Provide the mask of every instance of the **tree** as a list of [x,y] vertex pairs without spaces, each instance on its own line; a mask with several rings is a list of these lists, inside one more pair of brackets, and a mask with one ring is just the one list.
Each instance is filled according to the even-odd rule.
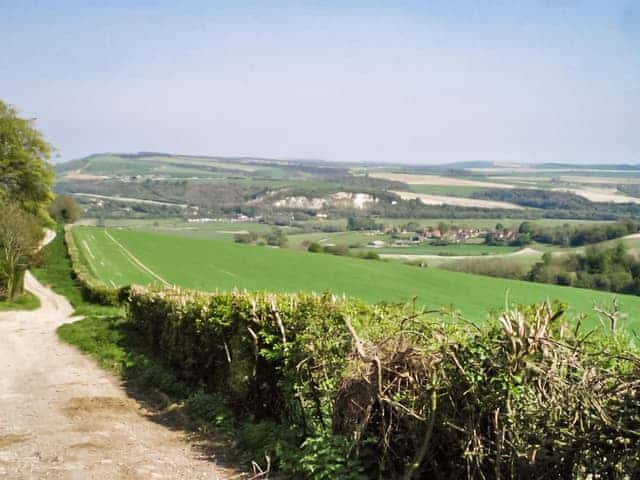
[[42,229],[36,217],[22,209],[15,203],[0,204],[1,213],[0,220],[0,290],[4,290],[4,295],[10,300],[14,300],[23,290],[23,281],[25,271],[32,263],[43,235]]
[[522,246],[527,245],[532,242],[531,241],[531,237],[530,233],[523,233],[519,234],[517,239],[511,242],[511,245],[516,246]]
[[44,207],[52,200],[51,186],[53,181],[53,172],[51,166],[47,162],[51,154],[51,147],[44,139],[42,135],[33,125],[33,120],[20,118],[14,108],[0,101],[0,201],[17,203],[19,207],[37,216],[44,221],[49,219]]
[[520,234],[531,234],[533,229],[531,223],[527,221],[525,221],[520,224],[518,232],[519,231]]
[[441,232],[439,233],[444,234],[448,232],[450,227],[450,226],[448,223],[444,222],[439,222],[437,226],[437,229]]
[[258,236],[256,232],[249,232],[243,233],[245,232],[241,233],[238,233],[234,235],[234,240],[236,243],[247,244],[253,243],[257,242],[258,238]]
[[81,218],[81,209],[73,197],[65,194],[61,194],[56,196],[52,203],[47,208],[49,215],[56,221],[62,223],[74,223]]
[[270,233],[265,236],[265,241],[266,239],[268,245],[273,246],[277,246],[282,247],[286,246],[288,240],[285,233],[282,229],[275,227]]

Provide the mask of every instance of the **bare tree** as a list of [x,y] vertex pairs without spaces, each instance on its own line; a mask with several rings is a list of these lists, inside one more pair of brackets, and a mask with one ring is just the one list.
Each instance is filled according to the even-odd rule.
[[27,269],[33,262],[43,235],[42,230],[35,216],[22,210],[18,205],[11,203],[0,205],[0,292],[4,291],[9,300],[13,300],[23,292],[24,274]]

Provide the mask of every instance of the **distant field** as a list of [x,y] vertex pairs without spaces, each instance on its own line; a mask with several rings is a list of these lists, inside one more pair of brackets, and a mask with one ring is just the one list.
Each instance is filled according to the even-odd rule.
[[243,162],[233,159],[198,157],[194,157],[179,155],[168,156],[162,155],[139,155],[135,156],[110,154],[97,154],[78,161],[76,170],[65,170],[60,177],[72,180],[89,180],[93,177],[108,176],[147,176],[152,175],[157,177],[181,179],[219,179],[233,177],[241,179],[245,176],[279,179],[287,179],[287,174],[280,166],[273,164],[254,164]]
[[[634,324],[640,326],[640,297],[622,295],[550,285],[529,283],[495,278],[483,277],[428,268],[424,269],[392,262],[372,261],[264,247],[238,245],[230,242],[182,237],[118,229],[77,227],[73,233],[83,258],[96,277],[108,284],[116,285],[158,283],[168,283],[207,291],[226,290],[235,288],[284,292],[306,291],[331,292],[361,298],[366,301],[382,301],[407,302],[416,297],[419,304],[431,307],[455,306],[469,319],[483,321],[489,310],[503,308],[507,296],[510,301],[526,303],[557,299],[570,303],[572,313],[591,313],[593,302],[606,302],[617,296]],[[591,315],[588,323],[595,325],[597,320]]]
[[306,242],[316,242],[324,245],[329,244],[344,245],[348,246],[353,245],[365,245],[370,242],[376,240],[387,240],[390,238],[382,234],[376,234],[367,232],[348,231],[344,232],[339,232],[331,233],[317,232],[289,235],[288,240],[288,247],[293,248],[303,248]]
[[417,255],[439,255],[446,256],[450,255],[461,256],[467,256],[496,255],[514,252],[520,249],[520,247],[496,246],[468,243],[466,244],[451,244],[444,246],[440,246],[425,244],[416,246],[404,247],[367,248],[361,250],[368,251],[373,251],[380,254],[393,254],[402,255],[406,254]]
[[405,173],[379,172],[370,172],[369,175],[375,178],[379,178],[406,183],[412,185],[425,185],[448,186],[462,186],[473,187],[496,188],[512,188],[512,186],[504,182],[495,182],[467,179],[456,177],[449,177],[438,175],[409,174]]
[[427,205],[448,205],[464,207],[474,207],[490,209],[523,209],[523,207],[512,203],[497,201],[441,195],[434,195],[419,193],[399,191],[391,191],[404,200],[410,200],[417,199]]
[[441,255],[468,255],[501,254],[517,251],[520,247],[491,246],[480,243],[452,244],[440,246],[425,244],[415,246],[372,248],[367,247],[367,243],[378,240],[388,242],[393,242],[392,238],[388,235],[365,232],[347,232],[327,233],[315,232],[311,233],[290,235],[288,247],[299,249],[305,247],[306,243],[315,242],[325,245],[330,244],[353,246],[359,246],[354,248],[354,252],[361,252],[372,251],[379,254],[418,254]]
[[251,232],[261,233],[270,231],[272,227],[269,225],[253,222],[230,222],[232,221],[221,222],[187,223],[182,219],[158,219],[150,220],[146,219],[138,220],[120,219],[114,220],[110,219],[104,220],[104,225],[108,227],[123,227],[143,231],[199,238],[214,238],[231,240],[236,233]]
[[602,188],[588,187],[574,188],[560,187],[553,190],[570,192],[588,199],[593,202],[633,203],[640,203],[640,198],[629,196],[621,192],[614,188]]
[[491,188],[487,188],[471,186],[458,186],[436,185],[410,185],[410,191],[416,193],[421,193],[425,194],[438,195],[466,197],[466,198],[470,197],[475,193],[492,190]]

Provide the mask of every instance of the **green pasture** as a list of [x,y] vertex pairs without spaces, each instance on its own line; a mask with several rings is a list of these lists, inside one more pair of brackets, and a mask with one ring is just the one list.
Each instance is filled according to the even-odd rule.
[[151,175],[175,178],[199,178],[220,179],[242,175],[262,177],[266,179],[287,179],[287,173],[285,169],[276,165],[254,165],[231,160],[195,157],[173,156],[149,156],[131,157],[107,154],[101,154],[88,157],[85,164],[81,169],[81,173],[112,176],[129,175]]
[[316,242],[322,245],[330,244],[352,246],[358,245],[363,247],[368,243],[375,240],[389,241],[389,236],[380,233],[351,231],[344,232],[334,232],[328,233],[320,232],[293,234],[288,236],[288,247],[296,249],[305,249],[307,243]]
[[473,243],[462,243],[458,244],[451,244],[443,246],[439,246],[430,244],[423,244],[414,246],[402,247],[393,247],[373,248],[359,249],[357,250],[372,251],[381,254],[416,255],[471,256],[496,255],[511,253],[520,249],[522,247],[496,246]]
[[263,233],[270,231],[273,227],[269,225],[253,222],[233,222],[229,221],[219,222],[189,223],[179,218],[171,219],[107,219],[103,221],[106,227],[115,228],[121,227],[144,231],[183,236],[198,238],[211,238],[231,240],[236,233],[252,232]]
[[238,245],[231,242],[183,237],[128,230],[80,227],[73,230],[76,242],[82,253],[82,257],[96,277],[110,285],[166,283],[207,291],[239,289],[285,292],[306,291],[327,292],[361,298],[366,301],[410,302],[415,297],[418,304],[433,308],[454,306],[468,319],[482,321],[490,310],[503,308],[506,300],[523,304],[556,299],[570,304],[570,313],[590,314],[587,323],[593,325],[598,323],[591,311],[595,303],[609,303],[617,296],[622,307],[630,316],[629,324],[637,325],[640,314],[640,297],[478,276],[429,268],[420,268],[393,262],[386,262],[247,245]]
[[479,187],[473,186],[438,185],[421,185],[411,184],[409,190],[416,193],[419,193],[435,195],[454,196],[459,197],[470,197],[475,193],[493,190],[492,188]]

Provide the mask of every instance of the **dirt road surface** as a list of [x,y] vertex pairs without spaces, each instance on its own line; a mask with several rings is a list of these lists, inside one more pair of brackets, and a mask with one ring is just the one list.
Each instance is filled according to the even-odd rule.
[[8,312],[0,314],[0,479],[201,479],[220,480],[241,477],[237,471],[224,468],[202,451],[186,442],[183,433],[169,429],[151,420],[147,412],[127,395],[117,380],[75,349],[59,341],[55,332],[57,327],[72,320],[73,309],[66,299],[40,284],[31,274],[27,273],[26,288],[40,298],[41,308],[31,312]]

